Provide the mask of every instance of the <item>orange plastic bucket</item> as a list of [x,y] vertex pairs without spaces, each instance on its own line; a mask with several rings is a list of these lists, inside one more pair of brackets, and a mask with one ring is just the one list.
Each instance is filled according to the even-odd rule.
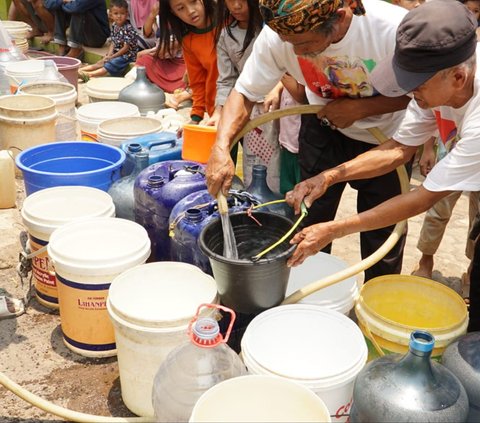
[[211,150],[215,142],[217,129],[211,126],[203,126],[188,124],[183,126],[183,136],[182,159],[194,161],[205,164],[208,160],[210,156]]

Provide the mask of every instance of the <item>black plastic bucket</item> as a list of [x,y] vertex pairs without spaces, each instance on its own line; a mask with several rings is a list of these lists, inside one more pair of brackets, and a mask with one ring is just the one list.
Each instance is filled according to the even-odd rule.
[[204,227],[199,238],[199,246],[203,253],[209,258],[219,294],[222,304],[238,312],[248,314],[257,313],[280,304],[284,300],[289,277],[290,269],[287,265],[287,260],[292,254],[295,247],[289,244],[289,239],[284,242],[258,261],[254,262],[250,259],[280,239],[291,229],[293,222],[287,218],[278,214],[262,212],[253,212],[252,216],[261,223],[260,227],[252,217],[243,212],[231,214],[230,218],[236,241],[239,255],[239,259],[228,259],[223,256],[223,232],[220,218],[214,220]]

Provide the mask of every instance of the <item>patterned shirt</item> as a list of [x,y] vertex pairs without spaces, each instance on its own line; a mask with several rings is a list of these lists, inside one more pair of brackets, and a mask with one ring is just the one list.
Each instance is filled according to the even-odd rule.
[[139,50],[137,43],[137,39],[138,35],[134,27],[127,21],[123,26],[119,26],[113,22],[110,39],[114,46],[113,53],[117,52],[122,48],[125,43],[129,45],[129,50],[122,56],[125,60],[132,61],[132,62],[136,60],[136,56]]

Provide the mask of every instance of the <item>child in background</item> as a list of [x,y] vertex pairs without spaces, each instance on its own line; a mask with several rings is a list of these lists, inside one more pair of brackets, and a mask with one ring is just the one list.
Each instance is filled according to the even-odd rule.
[[[218,61],[219,76],[217,83],[217,94],[215,102],[215,111],[206,125],[216,126],[220,119],[223,107],[241,72],[246,61],[250,55],[253,47],[254,41],[262,29],[263,22],[259,10],[258,0],[220,0],[217,4],[217,13],[222,29],[217,35],[216,44]],[[267,166],[267,183],[272,190],[278,192],[279,188],[280,149],[278,142],[278,122],[269,122],[258,127],[246,134],[242,141],[243,149],[243,179],[246,187],[250,184],[252,169],[255,164],[261,164]],[[283,86],[279,83],[261,103],[257,103],[252,110],[251,119],[278,107]],[[236,159],[236,150],[235,147],[232,151],[232,157]]]
[[84,78],[104,76],[108,74],[114,76],[122,76],[129,64],[135,62],[139,48],[137,44],[137,31],[128,20],[128,5],[126,0],[111,0],[110,5],[110,17],[113,21],[111,33],[111,43],[108,51],[104,58],[92,65],[86,66],[79,71],[80,75]]
[[[301,116],[297,114],[295,115],[285,116],[280,119],[279,142],[281,147],[280,158],[280,193],[284,194],[293,189],[296,184],[300,182],[300,167],[298,163],[298,149],[299,143],[298,138],[301,125]],[[280,104],[281,109],[292,107],[307,103],[305,91],[305,87],[287,73],[283,76],[281,81],[284,88],[282,94]]]
[[192,94],[191,124],[198,124],[204,119],[206,111],[211,117],[215,107],[216,81],[218,76],[217,59],[215,45],[216,25],[215,10],[213,0],[160,0],[160,33],[158,51],[171,57],[175,55],[173,39],[178,40],[182,48]]

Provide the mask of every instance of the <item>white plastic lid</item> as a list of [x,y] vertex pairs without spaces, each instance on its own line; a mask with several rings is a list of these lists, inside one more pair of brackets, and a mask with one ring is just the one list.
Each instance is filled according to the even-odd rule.
[[95,98],[108,99],[118,99],[119,92],[124,88],[129,85],[134,81],[126,78],[112,77],[102,77],[100,78],[93,78],[88,81],[86,85],[86,94],[90,96]]
[[[304,263],[291,269],[289,279],[286,296],[288,296],[299,289],[319,280],[343,270],[347,269],[347,263],[336,257],[319,251],[315,256],[308,257]],[[326,288],[320,290],[302,299],[299,303],[306,304],[312,304],[325,306],[340,312],[346,312],[353,307],[354,302],[359,294],[357,278],[353,276]]]
[[78,119],[82,119],[87,121],[91,121],[99,123],[105,120],[122,117],[140,116],[139,108],[135,105],[130,103],[115,101],[107,101],[103,102],[91,103],[80,106],[77,110],[77,115]]
[[115,214],[115,207],[112,199],[110,195],[103,191],[92,187],[78,186],[59,186],[38,191],[25,198],[21,212],[23,221],[26,226],[30,230],[42,233],[48,236],[57,228],[75,220],[82,218],[105,217],[113,217]]
[[211,303],[215,302],[217,291],[215,280],[197,267],[190,264],[178,262],[156,262],[138,266],[128,270],[119,275],[112,281],[109,291],[108,302],[109,310],[113,318],[120,319],[133,324],[149,327],[175,327],[187,325],[194,316],[199,305],[203,303]]
[[151,133],[160,132],[162,129],[162,124],[158,119],[139,116],[137,117],[130,117],[119,119],[118,118],[106,120],[100,123],[98,127],[98,135],[104,134],[108,136],[121,136],[124,138],[137,136]]
[[12,62],[8,63],[5,68],[8,75],[20,75],[24,76],[29,75],[35,75],[40,73],[44,71],[45,66],[45,62],[40,60],[23,60],[25,61]]
[[98,217],[69,223],[52,232],[48,246],[48,254],[53,261],[56,271],[60,274],[65,272],[82,276],[89,275],[97,276],[104,275],[116,275],[127,269],[144,262],[150,254],[150,240],[146,231],[141,225],[125,219],[102,217]]
[[309,305],[296,304],[276,307],[268,310],[255,317],[247,328],[241,343],[243,351],[260,366],[273,374],[301,381],[325,381],[325,384],[346,382],[355,377],[364,365],[367,358],[367,347],[362,332],[354,322],[342,314],[324,307]]

